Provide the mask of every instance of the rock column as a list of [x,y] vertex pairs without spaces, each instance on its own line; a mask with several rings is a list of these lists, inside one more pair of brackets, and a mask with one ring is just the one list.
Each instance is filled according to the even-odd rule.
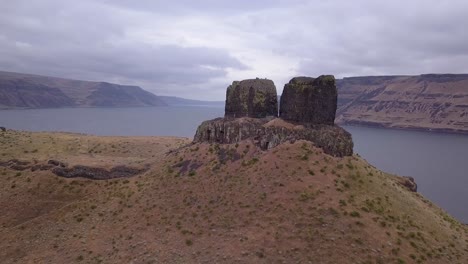
[[278,117],[278,105],[276,88],[272,80],[264,79],[247,79],[249,80],[235,81],[227,88],[226,94],[225,117],[231,117],[238,118],[242,117],[263,118],[269,116]]
[[323,75],[317,78],[305,77],[294,77],[284,88],[280,103],[280,118],[291,121],[302,123],[320,124],[333,125],[337,107],[337,92],[334,75]]

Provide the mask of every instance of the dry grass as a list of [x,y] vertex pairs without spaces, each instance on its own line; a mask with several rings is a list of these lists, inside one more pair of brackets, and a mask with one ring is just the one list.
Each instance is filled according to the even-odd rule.
[[305,141],[284,144],[268,151],[261,151],[249,142],[234,145],[198,144],[179,149],[166,156],[165,152],[189,142],[185,139],[148,137],[141,138],[98,137],[74,134],[9,132],[0,139],[2,145],[1,160],[16,158],[25,160],[58,158],[73,164],[91,163],[106,166],[117,164],[150,164],[153,168],[147,173],[133,178],[102,181],[79,179],[64,179],[45,172],[16,171],[0,168],[0,205],[4,213],[0,217],[0,259],[6,263],[35,263],[47,261],[58,263],[255,263],[468,263],[467,228],[418,194],[410,192],[396,182],[396,176],[382,173],[358,157],[332,158]]

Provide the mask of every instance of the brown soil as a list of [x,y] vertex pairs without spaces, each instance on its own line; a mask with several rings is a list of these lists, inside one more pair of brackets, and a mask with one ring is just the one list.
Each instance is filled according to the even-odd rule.
[[[148,172],[130,178],[99,181],[80,178],[68,179],[56,176],[49,171],[19,171],[0,167],[0,237],[0,258],[3,263],[419,263],[468,263],[468,229],[417,193],[410,191],[400,183],[402,178],[383,173],[357,156],[342,158],[330,157],[307,141],[286,143],[264,152],[248,141],[230,145],[202,144],[185,145],[189,139],[148,137],[142,138],[118,137],[97,137],[84,135],[53,133],[33,133],[8,131],[6,137],[0,137],[0,161],[16,158],[25,161],[56,159],[66,162],[71,166],[85,164],[109,169],[118,165],[136,166],[148,164]],[[169,149],[178,149],[167,154]]]

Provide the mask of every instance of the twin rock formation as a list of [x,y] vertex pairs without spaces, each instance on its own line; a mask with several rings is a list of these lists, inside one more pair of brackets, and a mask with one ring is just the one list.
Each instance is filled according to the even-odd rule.
[[324,152],[333,156],[350,156],[353,152],[353,143],[350,134],[339,126],[334,125],[337,103],[337,92],[334,76],[324,75],[317,78],[305,77],[295,77],[285,86],[281,98],[278,119],[278,102],[276,88],[272,80],[264,79],[252,79],[240,81],[234,81],[227,89],[226,96],[225,117],[203,122],[198,128],[193,142],[205,142],[225,144],[230,144],[249,139],[264,150],[273,148],[284,142],[292,142],[296,140],[305,140],[313,142],[316,146],[322,148]]

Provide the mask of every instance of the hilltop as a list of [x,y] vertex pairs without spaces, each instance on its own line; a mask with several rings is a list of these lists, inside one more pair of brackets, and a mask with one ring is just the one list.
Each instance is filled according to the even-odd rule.
[[106,82],[95,82],[65,79],[53,77],[0,71],[0,108],[47,108],[70,107],[125,107],[148,106],[154,106],[167,105],[164,101],[157,96],[137,86],[119,85]]

